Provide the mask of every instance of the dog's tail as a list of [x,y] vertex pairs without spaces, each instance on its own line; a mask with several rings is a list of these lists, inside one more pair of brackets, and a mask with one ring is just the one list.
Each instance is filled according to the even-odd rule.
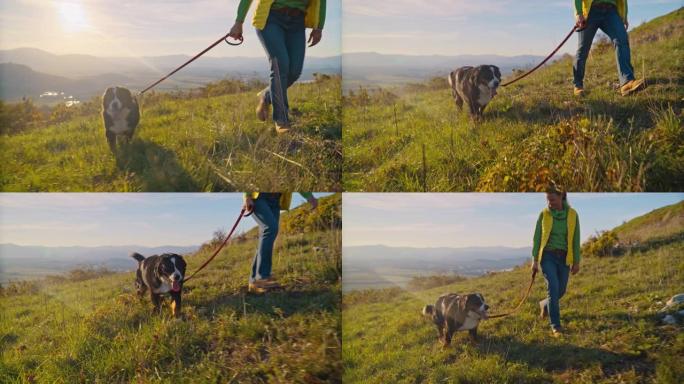
[[452,95],[452,97],[456,98],[457,95],[456,90],[455,83],[456,85],[456,76],[455,72],[457,71],[451,71],[449,74],[448,78],[448,82],[451,89]]
[[139,262],[139,263],[144,261],[145,259],[146,258],[142,255],[136,252],[132,252],[130,256],[131,257]]
[[427,306],[423,307],[422,314],[424,316],[433,316],[434,314],[434,306],[432,305],[425,305]]

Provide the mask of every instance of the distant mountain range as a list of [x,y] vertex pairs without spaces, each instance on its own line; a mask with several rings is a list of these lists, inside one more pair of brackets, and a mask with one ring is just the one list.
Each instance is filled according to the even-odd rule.
[[123,246],[79,247],[81,246],[59,247],[25,246],[10,244],[0,244],[0,283],[11,281],[42,277],[48,275],[56,275],[80,267],[104,267],[116,271],[122,271],[133,270],[136,266],[135,262],[129,256],[131,252],[137,252],[146,256],[168,252],[182,254],[194,253],[200,246],[170,246],[148,247],[131,245]]
[[[61,100],[39,99],[43,92],[61,92],[82,100],[99,95],[110,85],[122,85],[138,91],[190,59],[188,55],[172,55],[135,58],[129,57],[102,57],[76,54],[58,55],[35,48],[19,48],[0,51],[0,99],[14,101],[27,97],[47,103]],[[346,89],[360,85],[382,85],[399,84],[414,81],[421,81],[434,76],[444,76],[453,68],[465,65],[493,64],[499,66],[506,75],[516,68],[527,67],[539,61],[542,57],[529,55],[509,57],[494,55],[463,55],[455,56],[433,55],[426,56],[404,55],[392,55],[369,52],[365,53],[352,53],[329,57],[307,57],[301,80],[311,80],[314,72],[329,73],[344,73]],[[266,78],[268,73],[268,63],[263,57],[202,57],[157,87],[158,90],[169,90],[195,88],[200,87],[209,82],[225,78]]]
[[531,248],[493,247],[444,248],[426,248],[392,247],[380,245],[343,247],[343,262],[344,290],[387,287],[396,285],[404,286],[413,276],[443,274],[457,274],[467,276],[479,276],[491,271],[506,270],[522,264],[530,258]]
[[[128,57],[101,57],[74,54],[58,55],[34,48],[19,48],[8,50],[0,50],[0,63],[7,64],[0,67],[0,98],[4,100],[18,100],[25,96],[37,99],[41,93],[48,91],[59,91],[84,99],[101,94],[108,85],[120,85],[139,90],[171,71],[191,58],[186,55],[174,55],[134,58]],[[268,77],[268,62],[263,57],[202,57],[159,86],[158,90],[186,89],[199,87],[207,83],[228,77],[239,78]],[[302,80],[312,79],[312,74],[316,72],[329,73],[340,73],[340,57],[307,57]]]
[[373,52],[360,52],[358,53],[347,53],[342,56],[342,68],[347,90],[350,86],[365,85],[388,85],[404,83],[414,81],[421,81],[433,76],[447,76],[448,72],[458,67],[468,65],[474,66],[486,64],[499,66],[503,75],[510,74],[513,69],[529,67],[536,64],[542,60],[544,56],[527,55],[513,56],[487,55],[457,55],[453,56],[439,55],[428,55],[424,56],[392,54],[381,54]]

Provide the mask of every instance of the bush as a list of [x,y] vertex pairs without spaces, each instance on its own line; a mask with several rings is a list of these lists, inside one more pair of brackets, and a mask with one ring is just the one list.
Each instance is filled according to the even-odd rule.
[[466,277],[455,274],[448,275],[444,274],[443,275],[423,276],[417,276],[412,278],[408,283],[408,288],[415,290],[423,290],[441,286],[449,285],[458,282],[466,280]]
[[241,80],[243,79],[225,79],[217,82],[213,82],[208,84],[202,89],[201,94],[202,97],[212,97],[239,93],[247,91],[252,91],[264,89],[268,85],[261,80],[257,79]]
[[280,226],[282,234],[293,234],[305,232],[320,231],[335,229],[339,229],[342,227],[341,208],[341,195],[339,193],[319,200],[319,205],[317,209],[312,211],[306,205],[289,212],[282,217]]
[[43,123],[43,115],[38,107],[29,99],[26,99],[21,102],[13,104],[7,104],[1,101],[0,102],[0,134],[14,134],[22,132],[29,128]]
[[614,231],[602,231],[590,237],[583,245],[582,253],[585,255],[600,257],[613,256],[619,254],[619,241],[617,236]]

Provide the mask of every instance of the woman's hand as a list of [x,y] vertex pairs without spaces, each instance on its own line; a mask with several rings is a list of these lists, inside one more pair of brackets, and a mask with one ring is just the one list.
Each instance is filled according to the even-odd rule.
[[537,272],[538,274],[539,266],[537,261],[536,261],[534,261],[531,267],[532,272],[536,274]]
[[251,214],[254,208],[254,203],[253,199],[249,198],[246,198],[243,205],[243,209],[244,209],[246,214]]
[[318,204],[318,199],[317,199],[313,196],[308,199],[308,203],[311,205],[311,209],[314,210],[317,208]]
[[230,30],[228,36],[236,40],[240,40],[242,38],[243,34],[243,23],[239,22],[236,21],[235,23]]
[[322,30],[320,29],[313,29],[310,34],[308,41],[310,43],[309,47],[312,47],[318,44],[322,38]]
[[585,28],[586,26],[586,20],[583,15],[577,15],[576,19],[576,23],[575,25],[579,31]]
[[573,264],[571,268],[571,273],[574,275],[578,273],[580,269],[580,265],[578,264]]

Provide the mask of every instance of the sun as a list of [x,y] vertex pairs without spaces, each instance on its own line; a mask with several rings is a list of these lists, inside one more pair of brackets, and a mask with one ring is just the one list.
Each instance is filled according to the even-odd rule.
[[90,28],[90,25],[87,14],[81,2],[74,0],[66,0],[62,1],[59,1],[55,3],[60,19],[62,28],[67,32],[79,32]]

